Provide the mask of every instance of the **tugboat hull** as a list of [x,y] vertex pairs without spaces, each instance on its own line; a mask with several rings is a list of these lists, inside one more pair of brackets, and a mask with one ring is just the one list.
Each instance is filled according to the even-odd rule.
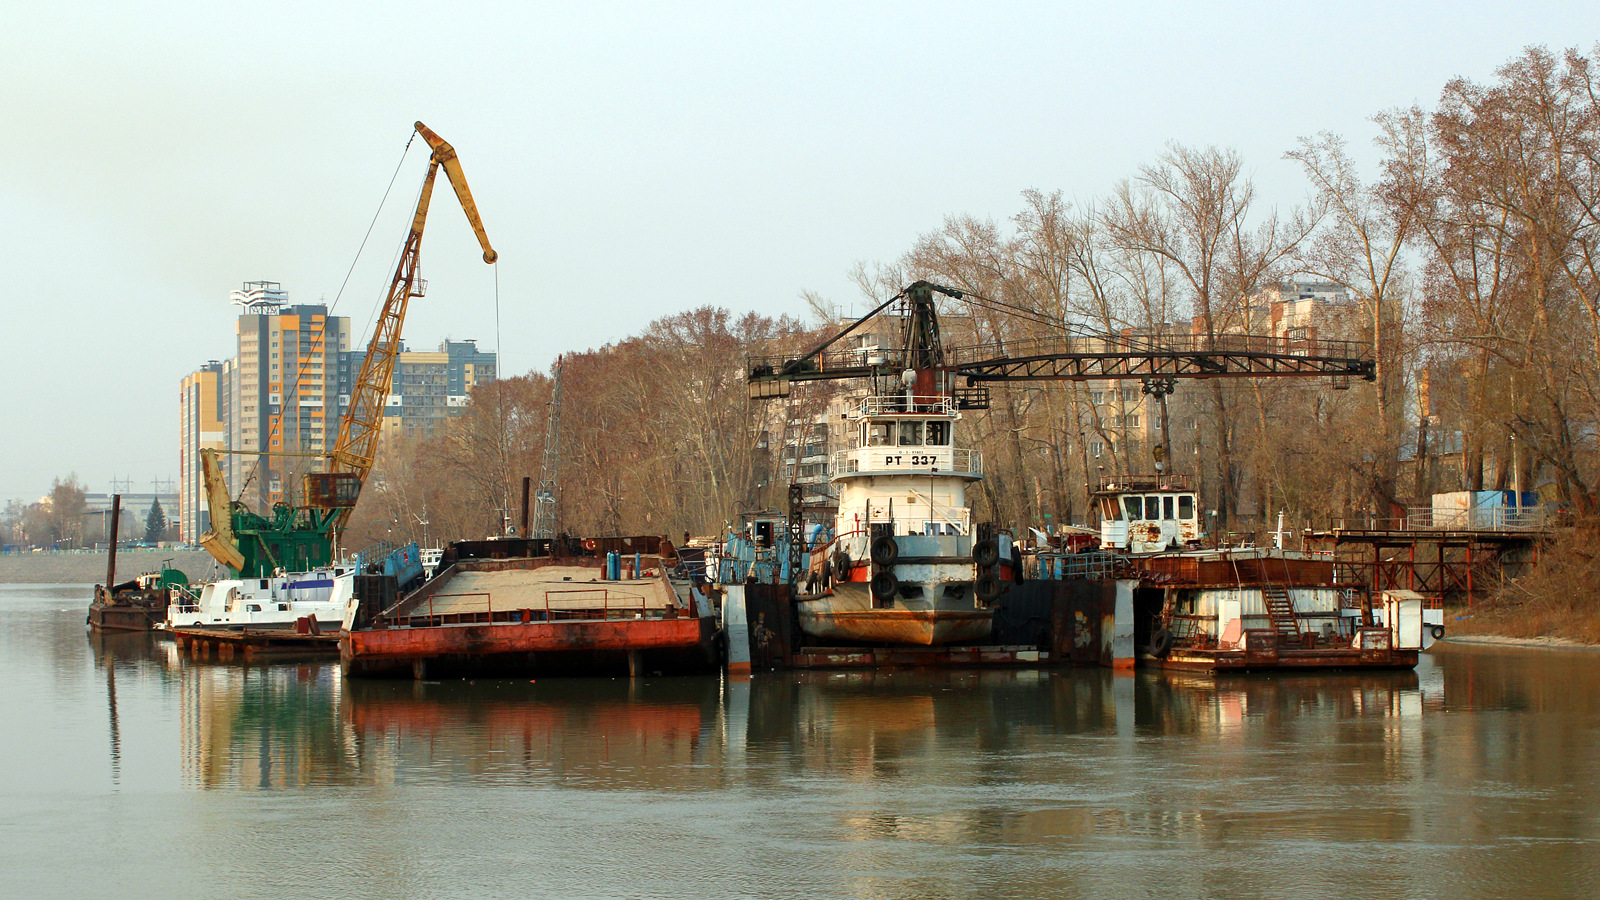
[[927,646],[987,640],[992,628],[993,609],[974,608],[970,598],[964,601],[896,601],[888,608],[875,608],[867,584],[845,583],[837,586],[835,595],[799,602],[798,613],[801,627],[808,636],[819,641],[841,641],[876,644],[897,644]]
[[167,609],[166,602],[152,600],[147,602],[131,602],[109,603],[97,601],[90,604],[87,622],[91,628],[102,631],[143,632],[150,631],[164,621]]

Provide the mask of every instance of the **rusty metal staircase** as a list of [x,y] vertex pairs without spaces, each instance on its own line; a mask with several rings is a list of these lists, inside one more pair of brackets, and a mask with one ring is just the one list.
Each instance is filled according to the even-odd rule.
[[1300,624],[1292,601],[1286,586],[1264,582],[1261,587],[1266,610],[1281,643],[1297,645],[1302,641]]

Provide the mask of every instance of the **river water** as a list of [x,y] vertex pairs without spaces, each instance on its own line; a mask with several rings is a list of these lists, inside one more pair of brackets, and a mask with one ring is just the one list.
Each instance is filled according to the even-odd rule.
[[345,682],[335,661],[259,666],[181,661],[168,643],[142,635],[100,639],[82,628],[88,586],[0,585],[0,895],[8,897],[220,898],[671,897],[915,898],[1016,897],[1600,897],[1600,653],[1441,645],[1412,673],[1211,678],[1094,670],[922,673],[788,673],[728,684],[717,678],[439,682]]

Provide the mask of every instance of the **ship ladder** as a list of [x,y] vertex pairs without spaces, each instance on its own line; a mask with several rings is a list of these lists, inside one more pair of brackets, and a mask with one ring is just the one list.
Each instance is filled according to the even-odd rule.
[[1287,587],[1278,584],[1264,583],[1262,587],[1263,598],[1267,613],[1281,642],[1296,646],[1301,643],[1301,631],[1296,612]]

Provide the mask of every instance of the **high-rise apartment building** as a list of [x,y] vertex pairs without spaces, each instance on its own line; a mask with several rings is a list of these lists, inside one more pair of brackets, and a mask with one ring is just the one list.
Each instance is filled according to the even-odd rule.
[[[384,433],[398,432],[415,436],[425,436],[434,432],[449,419],[459,414],[476,386],[494,381],[497,376],[495,353],[478,350],[475,341],[455,341],[445,340],[436,351],[402,351],[396,360],[391,393],[385,410]],[[359,371],[359,354],[355,364]]]
[[[243,490],[261,511],[294,495],[299,474],[318,469],[314,460],[289,454],[318,454],[331,450],[353,376],[348,369],[351,327],[347,317],[330,316],[325,305],[290,305],[281,286],[273,282],[250,282],[233,299],[244,308],[236,321],[236,354],[230,380],[229,449],[247,452],[233,455],[229,483],[236,496]],[[263,451],[280,456],[252,457],[248,451]]]
[[226,416],[227,384],[223,362],[211,361],[183,378],[180,387],[180,424],[178,506],[174,512],[179,523],[179,540],[194,543],[210,526],[199,453],[203,449],[225,449],[227,445],[227,420]]
[[[265,515],[276,502],[298,500],[300,475],[323,468],[315,456],[332,450],[365,354],[351,345],[354,339],[349,318],[331,315],[323,304],[292,304],[279,283],[259,280],[231,293],[231,301],[242,308],[236,322],[235,356],[226,360],[209,362],[182,380],[180,400],[180,511],[183,541],[195,541],[210,525],[200,461],[200,449],[226,449],[221,466],[232,494]],[[397,359],[384,419],[384,431],[427,436],[464,408],[473,388],[496,379],[496,353],[480,351],[473,341],[444,341],[437,351],[403,351]],[[257,457],[250,450],[277,455]]]

